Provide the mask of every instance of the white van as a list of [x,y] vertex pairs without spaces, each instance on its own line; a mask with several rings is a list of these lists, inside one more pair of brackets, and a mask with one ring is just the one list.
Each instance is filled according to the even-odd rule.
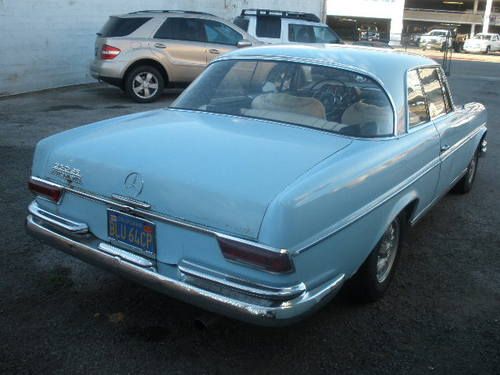
[[243,9],[240,16],[234,19],[233,23],[259,40],[266,43],[334,43],[336,44],[343,43],[339,36],[325,24],[320,22],[320,20],[315,14],[308,13],[262,9]]

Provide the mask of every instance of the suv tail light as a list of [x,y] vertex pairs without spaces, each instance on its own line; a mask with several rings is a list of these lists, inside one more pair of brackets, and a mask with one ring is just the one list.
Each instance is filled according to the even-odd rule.
[[101,53],[101,59],[106,60],[111,60],[118,56],[120,54],[121,50],[118,48],[105,44],[102,46]]
[[29,189],[35,194],[43,196],[55,202],[59,201],[61,197],[63,192],[61,188],[55,185],[36,180],[35,178],[30,178],[28,185]]
[[223,255],[226,259],[240,263],[242,263],[258,267],[270,272],[281,273],[291,272],[294,269],[288,253],[286,250],[274,251],[242,242],[233,240],[220,236],[217,239]]

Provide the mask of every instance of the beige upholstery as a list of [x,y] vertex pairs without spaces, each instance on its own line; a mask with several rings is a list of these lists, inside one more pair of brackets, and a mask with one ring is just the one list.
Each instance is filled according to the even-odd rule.
[[376,127],[376,131],[372,130],[371,133],[375,132],[375,135],[385,135],[393,133],[393,124],[392,111],[388,108],[365,103],[363,101],[359,101],[347,108],[342,115],[342,123],[348,125],[361,125],[373,123]]
[[307,97],[298,97],[283,93],[268,93],[257,96],[253,101],[251,105],[252,109],[261,110],[266,110],[284,112],[289,112],[295,114],[309,116],[322,119],[326,119],[326,113],[323,105],[318,99]]

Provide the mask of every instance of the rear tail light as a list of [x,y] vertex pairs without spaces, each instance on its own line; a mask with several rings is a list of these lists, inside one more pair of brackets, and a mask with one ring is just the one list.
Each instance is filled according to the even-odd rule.
[[121,50],[118,48],[105,44],[102,46],[101,53],[101,59],[106,60],[111,60],[113,59],[120,54]]
[[243,242],[233,240],[219,236],[218,240],[223,256],[228,260],[246,264],[264,269],[264,270],[277,273],[285,273],[290,272],[294,269],[288,253],[286,250],[275,251]]
[[29,179],[28,186],[29,188],[34,194],[43,196],[55,202],[59,201],[61,197],[63,192],[61,188],[56,185],[54,185],[31,178]]

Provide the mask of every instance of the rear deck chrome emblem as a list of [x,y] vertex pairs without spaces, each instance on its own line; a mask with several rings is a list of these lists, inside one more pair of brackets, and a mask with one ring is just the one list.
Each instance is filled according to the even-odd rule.
[[58,162],[55,162],[51,170],[51,174],[62,178],[68,182],[69,184],[73,183],[82,184],[82,177],[79,169],[74,168],[63,164]]
[[130,195],[134,197],[137,197],[142,191],[144,182],[142,176],[138,173],[136,172],[132,172],[126,177],[124,182],[125,188]]

